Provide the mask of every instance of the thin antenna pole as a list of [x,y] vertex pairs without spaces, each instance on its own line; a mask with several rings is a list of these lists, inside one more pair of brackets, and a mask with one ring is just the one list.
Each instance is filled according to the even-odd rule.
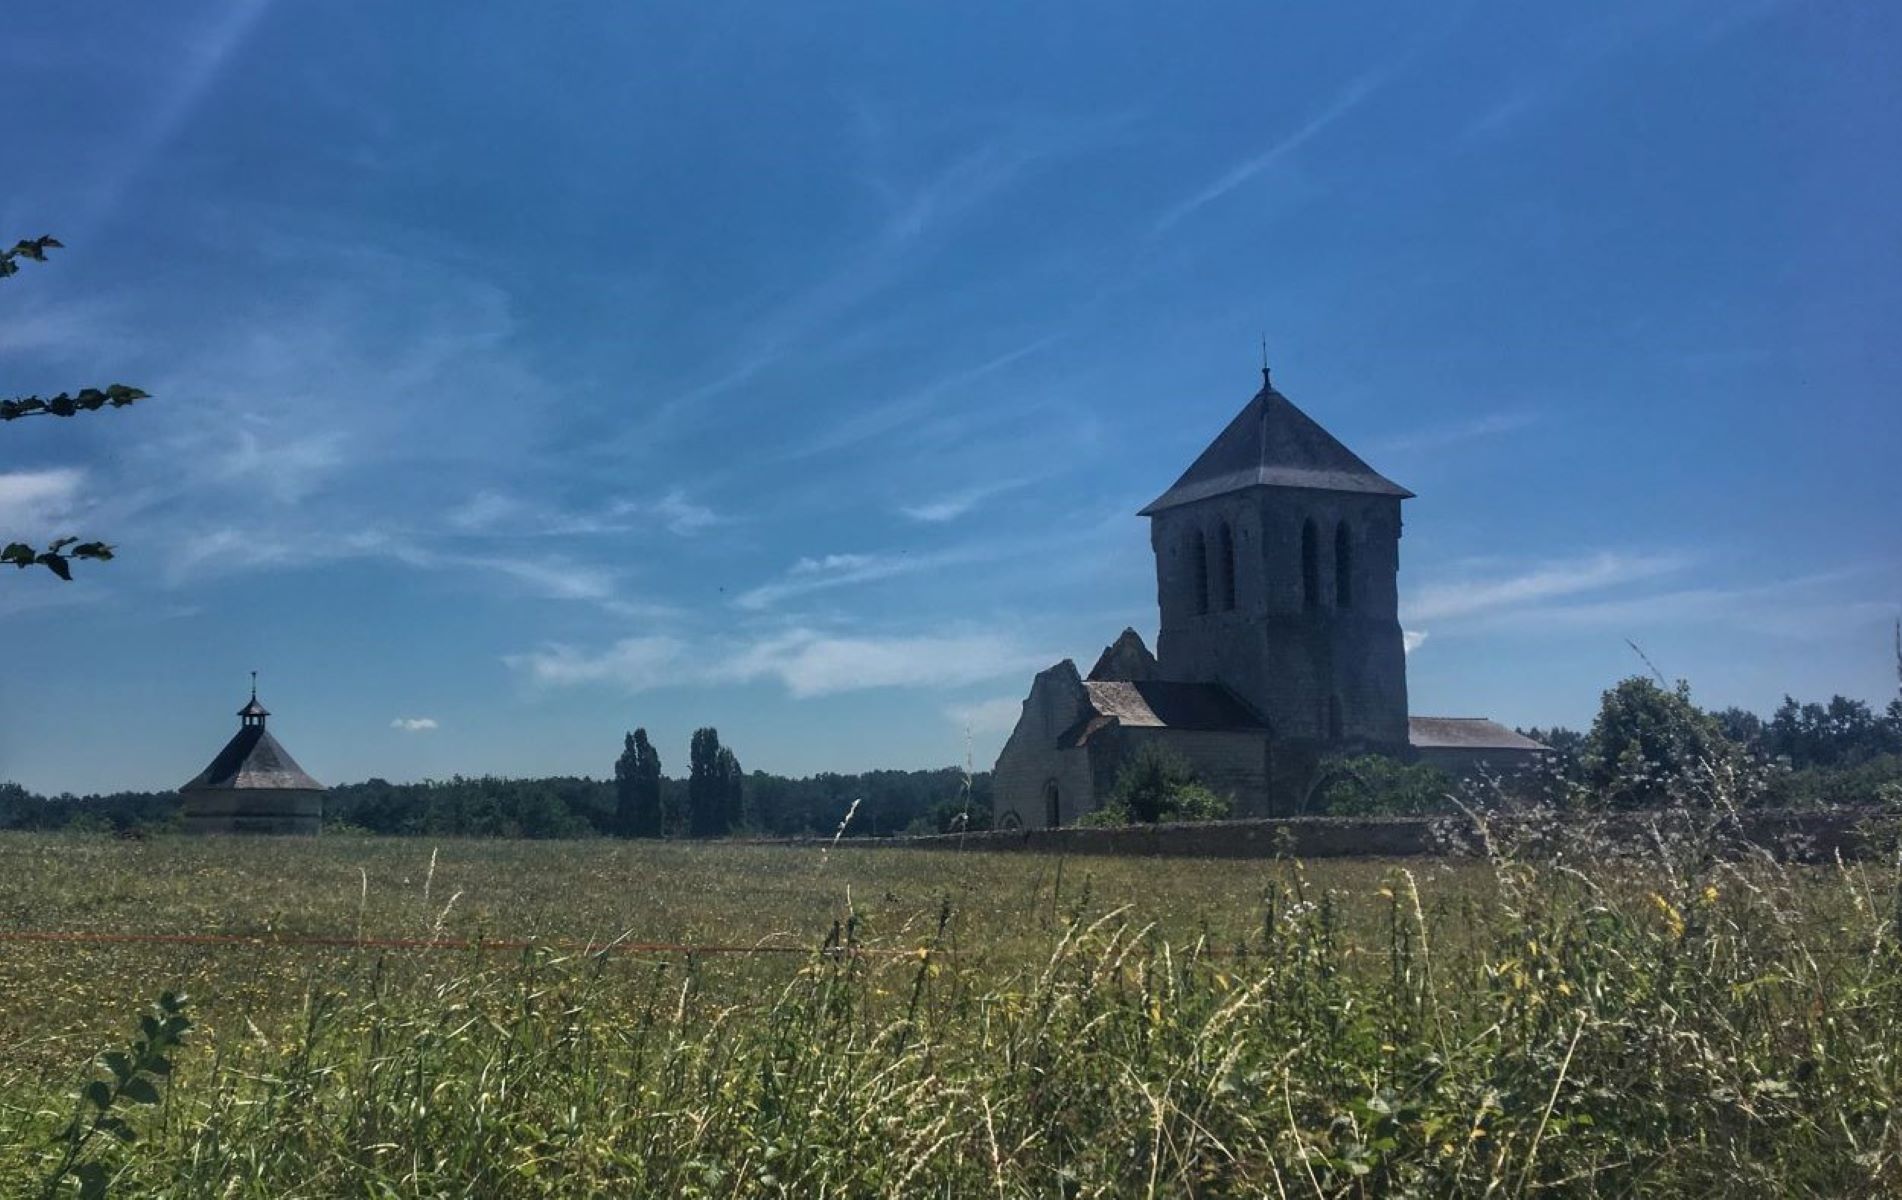
[[258,673],[255,669],[250,672],[251,678],[251,698],[254,702],[257,698],[257,679]]

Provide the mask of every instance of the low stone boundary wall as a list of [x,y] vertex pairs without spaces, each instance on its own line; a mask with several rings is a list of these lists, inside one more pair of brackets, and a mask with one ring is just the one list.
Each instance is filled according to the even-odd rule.
[[1786,859],[1818,862],[1893,851],[1902,814],[1873,808],[1797,811],[1765,810],[1742,813],[1733,819],[1714,814],[1679,811],[1581,816],[1490,815],[1484,832],[1466,815],[1425,818],[1287,818],[1146,826],[1000,830],[959,834],[847,840],[843,845],[945,850],[1019,852],[1058,855],[1115,855],[1145,857],[1256,858],[1404,857],[1484,854],[1487,841],[1532,849],[1639,849],[1660,839],[1696,839],[1720,854],[1746,853],[1754,846]]

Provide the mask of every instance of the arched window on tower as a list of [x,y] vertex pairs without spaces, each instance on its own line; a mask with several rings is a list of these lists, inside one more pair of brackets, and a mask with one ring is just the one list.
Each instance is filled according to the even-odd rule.
[[1340,608],[1351,608],[1353,604],[1353,555],[1351,534],[1347,524],[1344,520],[1336,528],[1334,551],[1335,583],[1335,605]]
[[1303,599],[1304,608],[1313,609],[1320,607],[1320,598],[1318,552],[1318,537],[1315,522],[1309,518],[1303,524],[1301,546]]
[[1215,594],[1222,610],[1233,610],[1236,606],[1236,560],[1235,545],[1232,531],[1227,521],[1219,525],[1217,540],[1218,574]]
[[1210,592],[1209,579],[1209,564],[1206,539],[1201,530],[1196,530],[1191,537],[1190,568],[1193,575],[1193,580],[1196,614],[1201,615],[1209,611]]

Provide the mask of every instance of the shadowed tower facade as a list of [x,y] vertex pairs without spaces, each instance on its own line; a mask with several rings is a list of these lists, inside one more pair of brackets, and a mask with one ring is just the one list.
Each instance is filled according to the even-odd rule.
[[1383,477],[1276,390],[1265,367],[1262,387],[1172,487],[1140,512],[1150,518],[1159,603],[1158,674],[1163,680],[1224,685],[1261,715],[1271,732],[1269,808],[1286,812],[1298,805],[1321,757],[1330,753],[1407,753],[1409,734],[1404,642],[1397,612],[1401,503],[1413,493]]

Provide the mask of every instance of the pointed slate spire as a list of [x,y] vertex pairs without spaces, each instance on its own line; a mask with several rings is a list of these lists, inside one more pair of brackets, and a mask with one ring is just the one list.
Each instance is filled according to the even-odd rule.
[[1139,512],[1147,516],[1184,504],[1257,486],[1330,490],[1410,498],[1413,493],[1383,477],[1273,387],[1265,364],[1261,389],[1168,491]]

